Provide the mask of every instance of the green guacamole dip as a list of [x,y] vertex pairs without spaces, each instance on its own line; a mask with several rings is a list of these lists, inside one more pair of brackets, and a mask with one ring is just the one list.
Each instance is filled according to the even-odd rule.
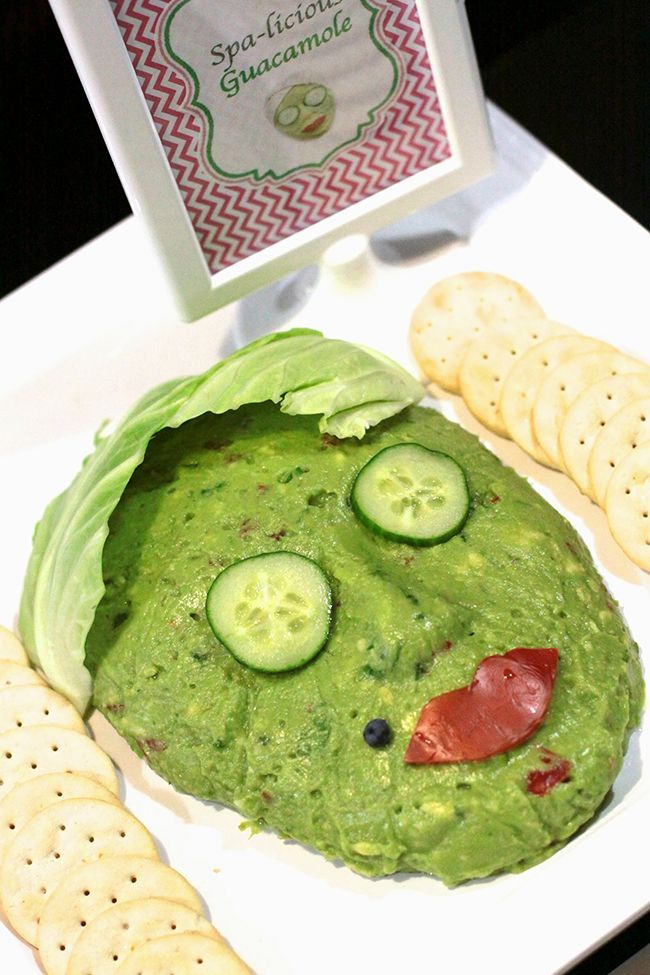
[[[87,641],[87,662],[95,678],[94,702],[151,766],[180,790],[236,808],[246,818],[296,839],[370,877],[406,870],[430,873],[451,884],[505,870],[520,870],[552,854],[600,807],[620,767],[628,735],[640,716],[642,684],[637,651],[583,544],[567,522],[472,436],[430,409],[412,408],[374,428],[361,441],[320,435],[314,418],[285,416],[269,403],[218,416],[207,414],[155,437],[112,518],[103,560],[106,591]],[[206,593],[219,570],[241,558],[280,549],[308,556],[321,566],[332,585],[336,609],[330,639],[321,654],[301,669],[279,674],[258,673],[239,663],[214,637],[205,615]],[[559,666],[551,705],[542,727],[524,744],[488,760],[433,766],[406,766],[403,756],[421,710],[430,697],[468,683],[482,658],[520,646],[558,648]],[[447,453],[464,468],[473,502],[462,532],[439,546],[418,548],[380,538],[357,522],[348,500],[355,474],[380,448],[409,440]],[[545,771],[551,755],[570,763],[570,776],[541,795],[529,791],[530,773]],[[394,738],[386,748],[369,748],[362,734],[367,721],[379,717],[389,722]]]

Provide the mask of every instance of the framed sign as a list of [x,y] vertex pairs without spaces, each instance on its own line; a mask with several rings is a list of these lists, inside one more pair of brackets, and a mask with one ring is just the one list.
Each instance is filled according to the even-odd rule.
[[493,157],[482,95],[463,4],[452,0],[49,0],[54,11],[131,204],[147,224],[183,316],[190,321],[315,259],[336,239],[347,233],[372,231],[489,173]]

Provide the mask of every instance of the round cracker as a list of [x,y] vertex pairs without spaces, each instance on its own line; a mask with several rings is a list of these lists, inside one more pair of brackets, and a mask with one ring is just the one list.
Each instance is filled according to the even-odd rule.
[[85,734],[86,728],[81,716],[71,702],[46,685],[13,686],[0,690],[0,734],[14,728],[26,727],[37,724],[44,725],[54,725],[71,729]]
[[646,441],[630,451],[618,464],[610,479],[606,494],[605,509],[610,529],[616,541],[633,562],[646,571],[650,571],[650,441]]
[[93,740],[86,735],[69,729],[43,725],[36,725],[25,728],[16,729],[0,734],[0,800],[14,787],[23,781],[54,772],[72,772],[84,775],[99,782],[117,796],[119,789],[116,771],[110,759]]
[[509,437],[537,461],[552,467],[551,460],[538,444],[533,431],[531,415],[536,396],[542,383],[554,368],[577,354],[611,347],[595,339],[580,335],[554,336],[534,345],[517,360],[507,376],[501,393],[500,412]]
[[[176,933],[195,932],[220,941],[224,941],[218,931],[199,913],[182,904],[158,897],[152,898],[140,898],[114,905],[102,913],[83,929],[69,957],[65,975],[113,975],[117,967],[132,951],[148,941]],[[48,975],[58,975],[58,972],[48,972]]]
[[560,450],[564,468],[582,492],[594,500],[589,477],[589,456],[597,436],[614,414],[626,404],[644,394],[650,394],[650,371],[607,377],[588,387],[581,393],[568,409],[559,434]]
[[532,424],[535,437],[556,468],[563,471],[559,440],[559,433],[568,409],[584,389],[605,377],[640,371],[644,367],[639,361],[615,350],[601,350],[577,355],[559,365],[548,375],[539,388],[532,410]]
[[159,856],[154,840],[144,825],[121,805],[91,798],[80,797],[61,801],[40,811],[22,829],[7,852],[0,873],[0,901],[11,925],[17,933],[32,945],[37,945],[39,920],[47,899],[61,880],[81,863],[122,854],[134,854],[154,859]]
[[589,456],[588,470],[592,495],[600,506],[604,508],[608,484],[613,472],[625,455],[631,450],[650,439],[650,395],[633,401],[621,409],[608,420],[604,428],[598,433]]
[[423,374],[452,392],[459,392],[458,380],[460,365],[469,342],[486,329],[502,322],[515,319],[520,320],[544,317],[544,312],[530,293],[518,283],[502,275],[484,272],[466,272],[446,278],[433,286],[417,305],[411,320],[409,335],[413,353]]
[[160,861],[137,856],[115,856],[81,865],[57,886],[45,906],[39,923],[38,946],[42,963],[49,975],[65,975],[68,961],[81,934],[94,920],[113,906],[137,899],[160,897],[185,905],[196,914],[203,914],[202,903],[196,891],[182,875]]
[[12,660],[3,660],[0,660],[0,690],[8,688],[31,685],[37,685],[46,686],[46,682],[35,670],[28,665],[18,663]]
[[15,786],[0,802],[0,870],[8,848],[19,832],[31,818],[43,809],[60,801],[72,798],[84,797],[101,799],[105,801],[118,803],[120,800],[104,786],[88,777],[66,772],[59,772],[40,776],[35,779],[30,779]]
[[250,968],[241,960],[226,943],[198,933],[187,932],[170,935],[149,941],[135,949],[116,970],[116,975],[171,975],[229,975],[252,975]]
[[0,625],[0,660],[10,660],[25,666],[29,666],[29,660],[26,652],[21,642],[13,632],[3,626]]
[[501,393],[507,377],[517,360],[531,347],[555,335],[564,334],[570,331],[566,326],[545,318],[533,318],[499,323],[486,330],[469,343],[459,369],[459,385],[461,394],[469,410],[487,427],[502,436],[508,436],[507,428],[501,414],[500,403]]

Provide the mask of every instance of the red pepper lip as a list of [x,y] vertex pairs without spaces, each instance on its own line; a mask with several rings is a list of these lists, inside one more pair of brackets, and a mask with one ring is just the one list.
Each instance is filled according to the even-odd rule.
[[302,131],[306,133],[312,133],[322,125],[326,119],[327,116],[323,114],[319,116],[307,125],[303,127]]
[[415,765],[480,760],[504,752],[526,741],[542,723],[550,703],[557,669],[558,653],[557,648],[523,648],[519,647],[500,655],[488,656],[481,661],[470,684],[433,697],[423,708],[404,757],[406,763]]

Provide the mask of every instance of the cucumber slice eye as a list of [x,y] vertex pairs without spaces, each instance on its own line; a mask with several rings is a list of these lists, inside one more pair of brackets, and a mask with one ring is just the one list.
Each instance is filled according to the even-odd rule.
[[297,107],[293,106],[289,106],[278,111],[277,119],[278,123],[283,126],[288,126],[293,124],[299,117],[299,111]]
[[355,480],[351,495],[351,504],[359,520],[372,531],[386,538],[417,546],[431,546],[447,540],[460,530],[466,519],[469,509],[469,492],[463,470],[452,458],[445,454],[414,443],[405,443],[382,449],[362,468]]
[[223,570],[209,588],[206,603],[206,614],[214,634],[240,662],[254,669],[273,672],[290,670],[303,665],[322,649],[329,635],[332,610],[332,596],[329,582],[320,567],[309,558],[290,552],[265,553],[242,560]]
[[325,100],[327,92],[323,86],[316,86],[307,91],[304,97],[304,104],[309,107],[316,107],[321,104]]

